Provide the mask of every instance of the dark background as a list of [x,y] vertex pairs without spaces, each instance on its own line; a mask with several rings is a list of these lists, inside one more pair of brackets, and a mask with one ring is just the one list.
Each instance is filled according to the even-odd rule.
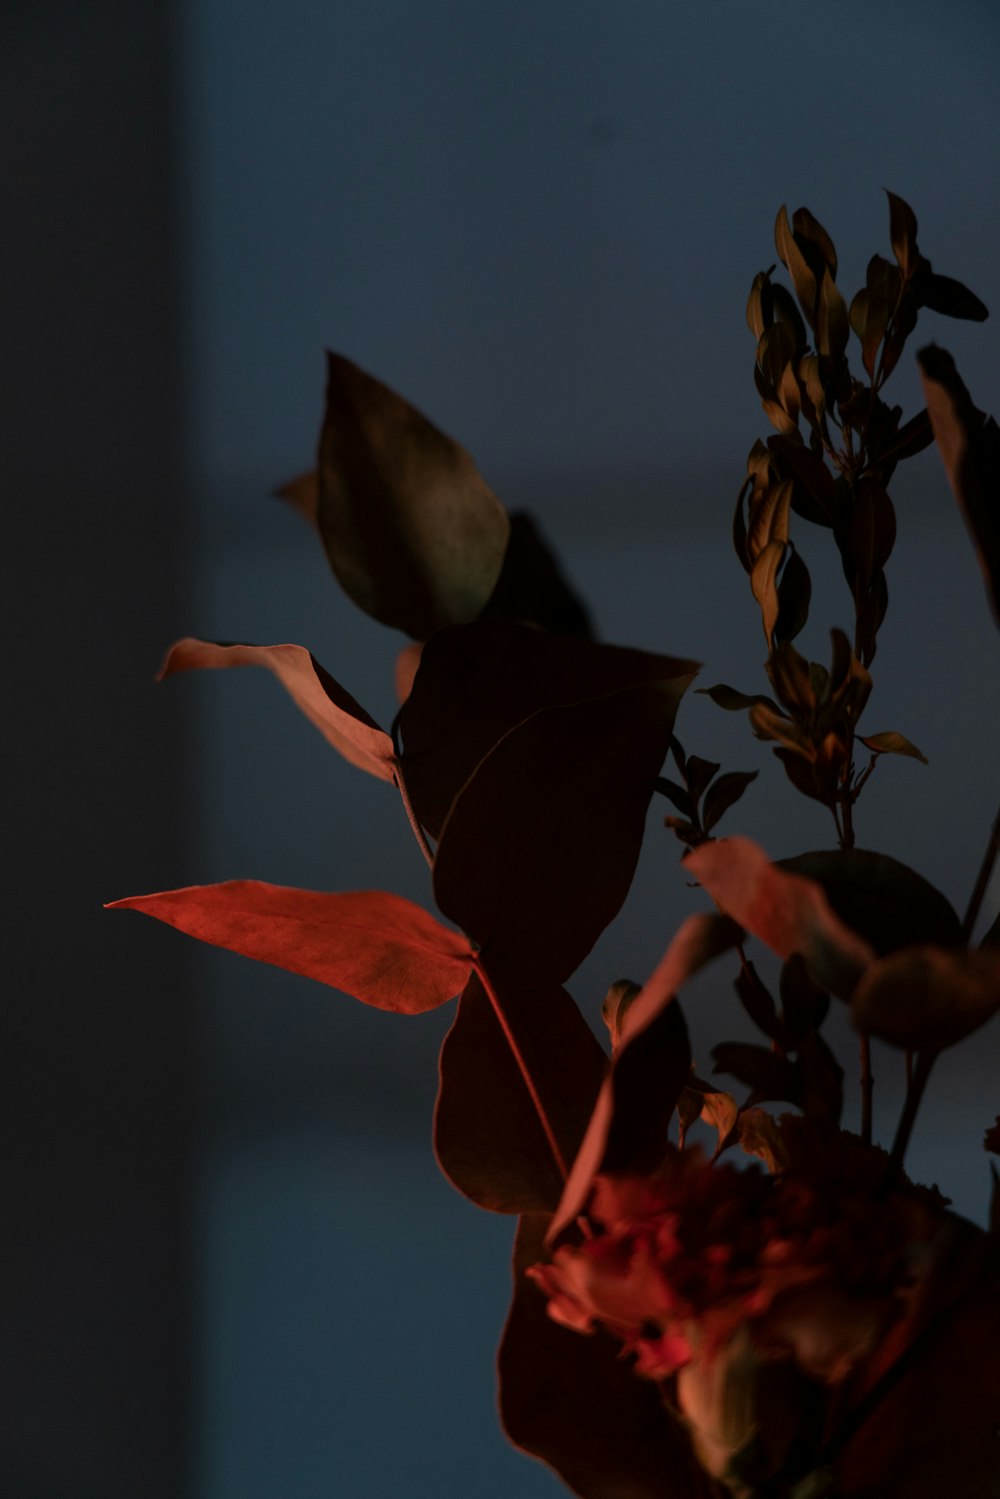
[[[197,1495],[202,1499],[544,1496],[559,1485],[505,1448],[492,1415],[491,1352],[504,1311],[509,1224],[474,1213],[436,1173],[428,1146],[435,1052],[449,1016],[408,1022],[368,1012],[305,981],[210,951],[100,904],[127,893],[243,875],[317,888],[388,888],[427,901],[424,867],[387,790],[340,763],[270,681],[249,673],[152,685],[163,646],[182,633],[305,643],[384,722],[391,716],[394,636],[356,615],[339,594],[310,535],[266,494],[313,458],[326,344],[379,373],[465,443],[507,504],[534,506],[608,638],[704,659],[704,677],[758,690],[763,647],[757,612],[726,537],[747,448],[762,431],[742,310],[752,273],[770,263],[778,204],[808,204],[834,235],[851,291],[872,251],[888,252],[885,185],[916,208],[924,252],[998,309],[999,23],[992,5],[745,6],[355,3],[9,4],[0,20],[3,502],[13,534],[4,559],[16,712],[7,716],[7,975],[2,1042],[4,1149],[0,1492],[25,1499]],[[882,764],[859,809],[859,842],[903,857],[964,906],[996,800],[997,643],[962,526],[931,452],[898,477],[899,537],[869,723],[910,734],[932,761]],[[913,1146],[914,1167],[981,1219],[989,1186],[979,1135],[998,1110],[994,1027],[943,1068]],[[685,889],[655,808],[633,897],[571,986],[593,1017],[611,978],[646,975],[696,896]],[[678,725],[688,749],[762,774],[731,824],[779,855],[831,842],[821,809],[798,804],[745,724],[692,697]],[[950,324],[930,314],[922,331],[952,349],[979,403],[997,410],[998,327]],[[825,535],[803,534],[818,590],[804,648],[820,658],[847,602]],[[711,974],[686,1002],[698,1056],[734,1024],[728,976]],[[879,1056],[876,1126],[892,1132],[899,1068]],[[909,410],[918,397],[911,367],[893,381]]]

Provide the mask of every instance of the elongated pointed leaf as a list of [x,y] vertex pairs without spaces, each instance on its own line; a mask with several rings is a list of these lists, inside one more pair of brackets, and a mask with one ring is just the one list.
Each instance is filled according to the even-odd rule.
[[374,618],[423,639],[438,627],[474,619],[489,599],[499,578],[510,531],[506,511],[478,473],[469,454],[393,391],[341,356],[329,354],[326,415],[320,439],[318,524],[333,570],[350,598]]
[[698,668],[693,662],[553,634],[511,623],[483,621],[438,632],[425,646],[411,694],[400,716],[404,774],[421,822],[436,838],[456,796],[487,754],[507,732],[539,710],[593,699],[640,683],[661,682],[676,707]]
[[861,742],[868,748],[877,753],[891,753],[917,759],[924,764],[928,763],[927,759],[919,749],[903,735],[895,731],[887,731],[872,735],[858,736]]
[[1000,952],[990,948],[969,952],[923,945],[902,950],[876,962],[864,975],[851,1000],[851,1016],[857,1028],[903,1049],[936,1051],[955,1044],[987,1022],[1000,1008]]
[[844,924],[868,941],[879,957],[923,941],[950,948],[964,945],[961,920],[946,897],[917,872],[887,855],[861,849],[847,850],[836,849],[809,852],[778,862],[781,869],[816,882],[822,888],[834,912]]
[[637,1377],[614,1339],[600,1330],[587,1337],[557,1324],[547,1315],[545,1294],[523,1272],[543,1257],[547,1217],[529,1214],[520,1221],[515,1247],[513,1299],[498,1354],[500,1414],[505,1433],[515,1446],[548,1465],[580,1499],[707,1499],[716,1491],[695,1460],[681,1422],[667,1408],[655,1383]]
[[530,975],[534,984],[563,983],[579,964],[623,903],[634,873],[656,777],[669,745],[677,699],[671,685],[654,682],[589,702],[542,710],[506,735],[484,759],[456,801],[441,835],[434,867],[434,886],[439,908],[481,945],[484,966],[498,981]]
[[961,508],[979,558],[994,616],[1000,625],[1000,430],[995,421],[976,409],[949,353],[932,345],[918,354],[929,416],[951,488]]
[[205,886],[195,886],[112,902],[109,908],[131,909],[150,915],[200,940],[319,981],[378,1009],[416,1015],[437,1007],[460,993],[468,978],[473,956],[466,939],[408,900],[386,892],[319,893],[252,881],[233,881]]
[[720,909],[787,960],[795,951],[801,954],[818,984],[841,997],[848,997],[875,954],[867,942],[847,927],[834,913],[820,886],[800,875],[788,873],[771,862],[759,847],[745,838],[730,838],[708,843],[690,852],[684,859],[685,869],[705,887]]
[[559,985],[536,989],[510,983],[496,992],[504,1014],[505,1031],[477,974],[473,973],[460,999],[455,1021],[442,1046],[439,1085],[433,1139],[439,1165],[456,1188],[480,1207],[502,1213],[551,1212],[559,1201],[564,1184],[533,1100],[513,1052],[508,1032],[524,1061],[565,1163],[574,1159],[607,1067],[607,1058],[572,998]]
[[268,646],[209,642],[188,637],[171,647],[160,670],[161,679],[191,669],[261,666],[275,675],[298,706],[328,740],[349,762],[380,778],[393,781],[396,763],[392,740],[342,686],[302,646],[287,644]]
[[549,1237],[552,1241],[583,1211],[595,1176],[603,1170],[638,1169],[649,1164],[650,1155],[664,1151],[666,1127],[689,1077],[691,1057],[687,1029],[675,996],[684,983],[711,960],[740,940],[741,930],[734,922],[717,916],[697,915],[685,921],[638,997],[630,1005],[622,1022],[620,1043],[611,1069],[606,1077],[550,1229]]

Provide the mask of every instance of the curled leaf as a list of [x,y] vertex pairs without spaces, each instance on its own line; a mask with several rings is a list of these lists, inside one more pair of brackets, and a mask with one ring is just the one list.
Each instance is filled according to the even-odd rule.
[[509,534],[507,513],[479,474],[469,454],[396,393],[340,355],[329,354],[326,410],[319,447],[318,526],[335,575],[354,602],[375,618],[420,640],[442,626],[475,619],[489,599],[500,576]]
[[769,860],[763,850],[745,838],[729,838],[702,845],[684,857],[685,868],[705,887],[720,909],[785,959],[799,951],[818,984],[843,998],[848,996],[875,955],[866,941],[848,928],[834,913],[819,885],[798,875],[787,873]]
[[466,939],[408,900],[388,892],[315,892],[251,881],[232,881],[208,886],[194,886],[111,902],[109,908],[131,909],[150,915],[200,940],[324,983],[376,1008],[403,1014],[420,1014],[453,999],[465,986],[474,956]]
[[287,644],[268,646],[217,643],[187,637],[177,642],[168,652],[159,673],[160,679],[191,669],[261,666],[275,675],[298,706],[328,741],[351,763],[380,778],[392,781],[395,777],[395,754],[391,738],[303,646]]

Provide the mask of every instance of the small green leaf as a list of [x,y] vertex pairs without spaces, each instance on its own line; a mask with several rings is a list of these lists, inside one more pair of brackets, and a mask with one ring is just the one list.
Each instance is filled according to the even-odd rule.
[[929,763],[922,752],[900,733],[889,731],[867,736],[859,736],[860,742],[875,753],[892,753],[914,758],[925,764]]

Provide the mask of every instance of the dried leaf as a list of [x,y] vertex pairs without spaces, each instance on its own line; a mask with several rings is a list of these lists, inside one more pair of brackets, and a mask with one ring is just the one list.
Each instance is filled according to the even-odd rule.
[[786,1170],[790,1163],[788,1152],[784,1142],[779,1123],[770,1113],[758,1106],[742,1109],[739,1115],[738,1126],[739,1143],[745,1152],[762,1160],[772,1174]]
[[466,985],[473,957],[468,941],[407,899],[385,892],[320,893],[251,881],[232,881],[204,886],[195,886],[111,902],[108,908],[132,909],[148,914],[200,940],[324,983],[376,1008],[403,1014],[420,1014],[453,999]]
[[327,406],[320,440],[318,526],[335,575],[354,602],[375,618],[420,640],[442,625],[467,622],[481,613],[499,580],[510,528],[505,510],[478,473],[468,453],[390,389],[341,356],[328,355]]
[[893,731],[887,731],[867,736],[859,736],[860,742],[875,753],[892,753],[917,759],[924,764],[929,763],[922,752],[900,733]]
[[668,749],[679,694],[672,683],[651,682],[591,701],[544,709],[511,731],[486,756],[457,799],[441,833],[434,869],[434,886],[439,908],[479,943],[488,972],[497,976],[530,974],[534,983],[563,982],[575,969],[622,905],[635,869],[656,776]]
[[349,762],[382,779],[394,781],[396,762],[392,740],[340,684],[324,670],[305,647],[287,644],[272,646],[215,643],[188,637],[177,642],[168,652],[158,676],[164,678],[191,669],[260,666],[272,672],[304,713],[328,740]]
[[850,928],[867,940],[879,957],[924,941],[943,947],[964,946],[961,920],[945,896],[914,870],[886,855],[860,849],[811,851],[779,862],[781,869],[808,878],[821,886],[835,914]]
[[437,838],[453,802],[478,765],[507,732],[541,709],[591,700],[640,683],[661,682],[675,709],[698,668],[693,662],[557,635],[513,624],[483,621],[439,632],[426,643],[412,692],[398,719],[403,746],[402,767],[421,823]]
[[700,915],[687,918],[640,995],[631,1003],[623,1022],[621,1043],[611,1069],[604,1082],[548,1236],[552,1241],[583,1211],[595,1175],[606,1169],[623,1169],[645,1160],[662,1144],[671,1114],[690,1073],[690,1051],[686,1026],[674,997],[683,984],[707,963],[739,942],[742,933],[735,923],[715,916]]
[[978,555],[995,619],[1000,622],[1000,427],[975,408],[949,354],[932,345],[918,354],[929,416],[951,487],[961,508]]
[[763,850],[745,838],[729,838],[705,844],[684,856],[684,867],[705,887],[720,909],[787,960],[795,951],[801,953],[816,981],[836,995],[847,997],[875,955],[866,941],[844,925],[831,908],[819,884],[771,864]]
[[904,949],[878,960],[862,978],[851,1000],[852,1019],[857,1028],[900,1048],[935,1052],[955,1044],[987,1022],[1000,1008],[1000,952],[988,948],[970,952],[924,945]]
[[918,261],[917,236],[917,221],[912,209],[903,199],[886,189],[890,210],[890,238],[894,254],[904,277],[909,278],[916,269]]
[[504,1017],[503,1027],[477,973],[473,973],[460,999],[456,1016],[441,1049],[439,1089],[434,1119],[434,1144],[439,1166],[455,1187],[480,1207],[503,1214],[554,1210],[565,1185],[507,1035],[512,1037],[528,1069],[565,1161],[571,1161],[580,1145],[607,1066],[607,1058],[571,997],[557,985],[539,989],[510,984],[497,991]]
[[710,1499],[715,1490],[696,1462],[679,1418],[671,1414],[654,1382],[638,1378],[621,1355],[620,1344],[602,1330],[585,1337],[556,1323],[547,1315],[545,1294],[523,1272],[543,1257],[547,1218],[533,1214],[520,1220],[514,1255],[514,1294],[498,1357],[500,1414],[505,1433],[515,1446],[547,1464],[580,1499]]

